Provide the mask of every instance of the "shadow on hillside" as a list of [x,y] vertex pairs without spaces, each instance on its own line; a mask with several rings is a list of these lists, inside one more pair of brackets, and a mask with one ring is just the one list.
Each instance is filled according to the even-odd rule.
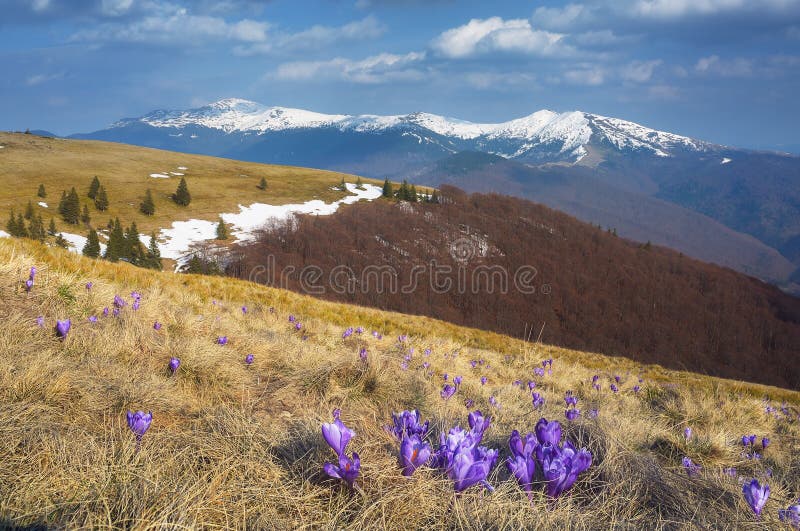
[[47,525],[40,523],[25,525],[18,525],[12,520],[5,518],[0,518],[0,530],[7,531],[47,531],[58,528],[54,527],[48,527]]

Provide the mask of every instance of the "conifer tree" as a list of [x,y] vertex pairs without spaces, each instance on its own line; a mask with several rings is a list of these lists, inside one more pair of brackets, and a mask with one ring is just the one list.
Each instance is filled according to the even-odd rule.
[[139,236],[138,229],[135,222],[132,222],[126,231],[124,237],[124,253],[121,257],[128,258],[131,264],[138,265],[142,264],[145,255],[144,254]]
[[78,195],[74,187],[73,187],[65,199],[62,216],[65,222],[72,224],[77,224],[80,217],[80,203]]
[[33,216],[33,209],[32,202],[29,200],[26,207],[24,215],[24,219],[29,220],[31,220]]
[[62,248],[66,249],[70,246],[66,240],[61,233],[58,233],[55,240],[55,245]]
[[96,199],[100,188],[101,187],[100,182],[97,176],[94,176],[89,188],[87,195],[90,199]]
[[28,237],[28,232],[25,223],[23,215],[21,213],[17,215],[16,224],[16,234],[13,236],[22,237]]
[[188,206],[191,200],[191,196],[189,192],[188,187],[186,183],[185,178],[182,177],[178,187],[176,191],[172,197],[175,203],[181,206]]
[[266,178],[262,177],[258,186],[258,188],[262,190],[266,190],[267,186]]
[[113,262],[118,261],[124,254],[126,242],[125,241],[125,235],[118,218],[116,218],[113,223],[113,227],[110,232],[105,254],[104,253],[104,258]]
[[155,207],[150,189],[147,189],[144,199],[140,205],[140,211],[144,214],[150,216],[154,215],[155,211]]
[[216,229],[217,240],[227,240],[229,236],[228,230],[224,222],[220,216]]
[[9,219],[6,225],[6,229],[10,236],[15,237],[17,236],[17,231],[18,231],[17,227],[16,218],[12,208]]
[[100,247],[98,235],[95,229],[90,229],[88,234],[86,243],[82,250],[82,254],[88,257],[96,258],[99,257],[101,248]]
[[387,198],[391,198],[395,195],[394,194],[391,183],[389,182],[388,178],[386,178],[383,185],[382,197]]
[[81,221],[86,224],[88,224],[91,220],[87,205],[85,204],[84,203],[81,217]]
[[39,241],[44,241],[46,235],[41,215],[36,216],[32,216],[29,225],[28,232],[28,236],[32,239]]
[[150,236],[150,243],[148,247],[147,255],[146,260],[146,267],[154,269],[161,270],[162,268],[161,257],[156,238],[155,232],[153,231]]
[[343,176],[342,179],[339,185],[338,189],[341,191],[347,191],[346,184]]
[[58,209],[59,215],[64,216],[65,208],[66,210],[67,196],[66,191],[62,191],[62,195],[60,199]]
[[418,196],[417,191],[415,185],[412,184],[409,189],[409,201],[412,202],[417,202],[418,200]]
[[53,217],[51,217],[50,222],[48,229],[48,234],[51,236],[55,236],[57,232],[55,222]]
[[108,209],[109,203],[106,190],[103,186],[100,186],[97,192],[95,200],[95,205],[97,209],[102,212]]
[[365,188],[360,176],[357,178],[356,187],[356,188],[360,190],[364,190]]
[[41,198],[46,198],[47,195],[44,184],[40,184],[37,192],[37,196]]

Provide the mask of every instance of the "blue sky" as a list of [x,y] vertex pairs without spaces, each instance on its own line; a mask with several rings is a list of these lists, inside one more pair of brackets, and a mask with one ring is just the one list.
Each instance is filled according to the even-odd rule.
[[577,0],[569,2],[406,0],[221,0],[0,0],[0,129],[45,129],[61,134],[99,130],[119,118],[137,116],[158,108],[189,108],[227,97],[240,97],[271,105],[298,107],[329,113],[406,113],[420,110],[476,121],[503,121],[546,108],[557,111],[580,110],[627,119],[657,128],[730,145],[800,152],[800,0]]

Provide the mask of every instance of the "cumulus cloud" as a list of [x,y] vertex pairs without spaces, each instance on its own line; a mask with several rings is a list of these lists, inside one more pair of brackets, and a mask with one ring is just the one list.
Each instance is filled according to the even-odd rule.
[[716,55],[712,55],[707,57],[703,57],[698,60],[694,68],[696,72],[706,75],[715,75],[723,77],[749,77],[753,75],[754,69],[753,63],[750,59],[742,58],[737,58],[725,60]]
[[463,58],[494,51],[513,52],[545,56],[565,54],[571,51],[568,46],[561,44],[564,35],[533,29],[529,21],[525,19],[513,19],[505,20],[500,17],[493,17],[486,19],[472,19],[466,24],[443,32],[432,43],[432,48],[446,58]]
[[598,86],[604,84],[608,73],[601,67],[583,67],[565,71],[563,75],[564,80],[571,84],[593,86]]
[[354,60],[340,57],[324,61],[296,61],[281,64],[272,76],[276,79],[294,81],[327,80],[335,79],[365,84],[375,84],[396,81],[407,81],[423,79],[424,73],[415,67],[425,58],[425,52],[411,52],[403,55],[384,53],[369,57],[362,60]]
[[339,26],[333,26],[315,25],[308,29],[295,33],[285,33],[275,32],[269,43],[261,43],[248,46],[237,46],[234,51],[238,55],[246,56],[272,52],[277,49],[297,51],[302,50],[312,50],[331,45],[339,42],[378,38],[385,33],[387,27],[375,17],[371,15],[362,19]]
[[780,13],[792,10],[796,12],[800,5],[796,0],[637,0],[633,7],[633,12],[644,17],[661,18],[677,18],[694,15],[712,15],[739,12],[765,12]]
[[579,22],[592,15],[593,8],[587,5],[570,3],[563,7],[539,7],[533,12],[532,21],[539,26],[547,29],[564,31],[573,28]]
[[649,61],[634,61],[626,65],[621,68],[621,77],[626,81],[637,83],[646,83],[652,78],[654,70],[663,62],[660,60],[651,60]]

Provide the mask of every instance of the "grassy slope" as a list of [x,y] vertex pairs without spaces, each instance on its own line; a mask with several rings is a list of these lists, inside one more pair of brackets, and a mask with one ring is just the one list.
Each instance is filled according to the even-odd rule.
[[[169,227],[172,221],[191,219],[216,220],[220,212],[238,212],[238,205],[259,202],[277,205],[319,198],[329,202],[341,198],[345,194],[330,189],[340,183],[343,177],[350,182],[355,182],[356,177],[329,171],[243,162],[198,155],[192,155],[106,142],[58,139],[11,133],[0,133],[0,196],[0,221],[4,227],[10,208],[22,211],[29,199],[47,224],[50,216],[56,217],[58,230],[85,235],[87,230],[83,225],[73,226],[62,222],[58,216],[57,208],[61,192],[75,186],[82,202],[88,204],[94,227],[103,227],[110,218],[119,216],[124,226],[135,220],[141,233],[147,234],[152,230]],[[192,199],[190,207],[178,207],[170,198],[180,180],[179,176],[164,179],[150,178],[151,173],[184,172]],[[106,212],[98,212],[85,194],[95,174],[108,192],[110,207]],[[156,214],[151,217],[140,214],[139,207],[147,188],[151,189],[156,207]],[[46,186],[48,209],[38,206],[37,188],[41,182]],[[269,186],[265,192],[256,188],[263,176]],[[380,183],[374,180],[362,179],[366,182]],[[188,170],[177,170],[184,165]]]
[[[629,361],[544,346],[529,348],[515,340],[426,319],[330,303],[228,279],[158,273],[86,259],[25,241],[0,240],[0,495],[0,525],[44,523],[74,527],[176,528],[189,527],[256,529],[296,527],[485,528],[677,528],[694,521],[702,527],[737,529],[775,527],[776,512],[800,492],[800,426],[765,415],[763,397],[789,401],[796,420],[800,394],[767,387],[702,377],[650,367],[641,368],[646,383],[638,396],[630,391],[640,369]],[[485,441],[505,454],[510,430],[530,431],[540,414],[532,412],[529,394],[510,384],[516,378],[527,381],[540,358],[554,357],[553,375],[535,379],[547,400],[544,416],[563,419],[563,393],[575,389],[581,409],[599,408],[598,420],[582,419],[566,428],[567,437],[593,450],[595,463],[569,494],[550,506],[537,489],[531,506],[501,465],[491,477],[498,490],[489,496],[475,488],[456,498],[448,481],[427,470],[404,479],[395,464],[395,446],[381,428],[393,410],[417,407],[438,431],[466,419],[465,397],[496,418]],[[323,477],[319,468],[332,457],[319,432],[334,407],[342,407],[342,419],[358,433],[350,447],[362,457],[361,493],[351,493]],[[772,467],[772,495],[759,524],[748,513],[738,482],[719,473],[722,466],[736,466],[747,479]],[[126,295],[135,289],[142,293],[142,309],[90,325],[85,319],[108,305],[115,293]],[[138,455],[123,417],[127,408],[153,410],[154,420]],[[744,433],[768,435],[773,442],[761,462],[742,459],[738,438]],[[465,376],[460,392],[447,403],[439,397],[443,372]],[[346,325],[383,330],[386,338],[340,339]],[[399,369],[404,352],[393,338],[407,332],[416,353],[409,371]],[[63,345],[52,336],[53,320],[70,316],[75,325]],[[705,468],[700,477],[689,479],[679,466],[682,455],[688,455]],[[40,270],[33,293],[25,294],[21,284],[32,264]],[[310,338],[303,342],[285,319],[292,312],[303,322]],[[178,376],[169,378],[165,366],[173,354],[183,360]],[[428,346],[434,378],[426,378],[418,367]],[[613,373],[623,376],[622,393],[613,396],[607,388]],[[483,358],[492,365],[487,371],[471,370],[468,360]],[[604,392],[591,392],[590,378],[601,373]],[[359,346],[367,346],[370,360],[367,368],[358,361]],[[680,433],[686,424],[694,428],[695,439],[687,444]],[[494,393],[503,408],[495,411],[486,402]],[[231,342],[223,347],[213,344],[218,335],[227,335]],[[241,362],[246,353],[256,354],[250,370]],[[49,326],[41,330],[33,320],[43,314]],[[155,319],[165,323],[160,333],[151,328]],[[96,283],[90,294],[82,286],[90,280]],[[477,383],[481,374],[489,377],[488,386]]]

